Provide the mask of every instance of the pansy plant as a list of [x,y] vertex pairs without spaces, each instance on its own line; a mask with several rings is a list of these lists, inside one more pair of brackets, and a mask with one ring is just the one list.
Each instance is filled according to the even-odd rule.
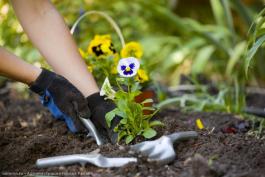
[[140,82],[141,84],[145,83],[146,85],[149,80],[148,72],[142,68],[137,67],[137,65],[122,63],[124,65],[117,69],[118,63],[122,60],[126,62],[129,60],[120,59],[120,57],[125,58],[130,58],[131,61],[137,58],[140,62],[143,55],[143,51],[141,45],[137,42],[132,41],[132,42],[127,43],[119,52],[115,47],[113,43],[110,35],[106,34],[107,35],[95,35],[93,39],[89,43],[86,50],[79,49],[80,54],[84,59],[88,67],[87,68],[93,75],[95,77],[98,84],[101,85],[103,84],[105,78],[108,77],[111,84],[115,82],[118,71],[122,77],[131,77],[133,76],[129,73],[133,73],[135,77],[135,80]]
[[86,51],[79,49],[80,55],[84,58],[90,72],[92,72],[92,73],[96,80],[99,85],[102,85],[104,81],[105,77],[108,77],[110,81],[115,80],[116,70],[117,65],[119,58],[119,53],[116,51],[114,46],[110,35],[96,35],[90,42],[88,46]]
[[[133,140],[138,136],[142,136],[148,139],[153,137],[156,135],[156,131],[152,128],[155,126],[164,125],[159,121],[151,121],[152,117],[156,114],[158,110],[151,106],[149,108],[146,103],[151,103],[154,101],[150,98],[145,100],[140,103],[135,101],[135,97],[141,94],[140,82],[136,81],[134,77],[137,76],[138,71],[140,67],[140,64],[138,59],[131,57],[128,58],[124,58],[120,60],[117,66],[117,69],[120,76],[116,80],[118,91],[114,91],[107,78],[106,78],[101,91],[101,95],[109,99],[113,100],[116,105],[116,108],[106,114],[106,120],[108,125],[110,126],[112,121],[115,116],[119,116],[121,119],[119,123],[115,128],[114,131],[118,133],[118,141],[125,139],[126,144],[130,143]],[[144,114],[145,109],[153,112],[148,115]]]
[[[137,42],[130,42],[124,45],[119,52],[114,46],[110,35],[96,35],[88,44],[87,50],[83,51],[82,49],[79,50],[81,55],[85,60],[88,69],[94,76],[98,84],[102,86],[100,93],[101,96],[105,96],[105,99],[113,100],[116,105],[116,108],[110,112],[106,114],[106,119],[109,126],[111,125],[111,121],[115,116],[119,116],[121,120],[114,130],[118,133],[118,140],[124,139],[127,144],[129,143],[138,136],[142,136],[146,138],[151,138],[155,136],[157,132],[152,128],[158,125],[162,125],[162,123],[158,121],[150,121],[157,111],[153,106],[148,107],[147,105],[152,105],[153,100],[151,98],[147,99],[140,103],[135,101],[137,96],[141,95],[141,85],[148,84],[149,78],[148,72],[144,69],[144,65],[140,66],[141,59],[143,55],[143,51],[141,45]],[[148,112],[151,114],[144,114]]]

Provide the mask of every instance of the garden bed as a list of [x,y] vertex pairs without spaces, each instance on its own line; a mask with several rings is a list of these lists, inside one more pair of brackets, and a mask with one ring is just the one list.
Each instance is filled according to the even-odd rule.
[[[0,95],[0,171],[2,175],[7,172],[19,172],[24,173],[45,172],[56,173],[60,172],[66,174],[73,173],[73,176],[79,176],[77,172],[92,176],[156,176],[160,177],[165,176],[196,177],[200,176],[213,177],[260,177],[265,176],[265,141],[254,137],[247,133],[250,124],[247,122],[243,122],[234,116],[229,114],[217,113],[183,113],[177,109],[170,109],[164,110],[156,116],[160,120],[166,124],[165,128],[158,128],[158,137],[162,135],[185,130],[196,130],[199,132],[199,139],[184,142],[175,146],[177,158],[174,162],[168,165],[159,165],[152,163],[147,163],[144,157],[140,157],[138,164],[131,164],[122,168],[104,169],[95,167],[88,164],[85,166],[75,165],[63,167],[56,167],[44,169],[39,169],[34,166],[37,159],[51,156],[80,153],[88,153],[98,148],[93,140],[84,136],[73,135],[67,131],[66,127],[62,122],[54,120],[46,109],[41,105],[36,97],[28,100],[22,99],[13,91],[8,92],[10,93]],[[121,146],[108,144],[100,147],[100,152],[107,156],[137,156],[136,154],[128,153],[126,146]],[[207,130],[198,131],[194,122],[197,118],[201,119],[207,128]]]

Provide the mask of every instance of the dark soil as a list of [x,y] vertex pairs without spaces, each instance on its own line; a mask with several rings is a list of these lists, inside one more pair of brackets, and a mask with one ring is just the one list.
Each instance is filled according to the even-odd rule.
[[[184,142],[175,146],[177,157],[175,161],[168,165],[160,165],[152,163],[148,163],[143,157],[139,158],[139,162],[135,164],[130,164],[122,168],[104,169],[95,167],[88,164],[85,166],[76,165],[61,167],[56,167],[45,169],[39,169],[34,166],[37,159],[47,157],[59,155],[81,153],[86,153],[99,149],[93,140],[82,135],[73,135],[68,132],[64,123],[53,119],[48,111],[41,105],[36,97],[29,99],[22,99],[14,92],[0,94],[0,171],[4,177],[9,171],[11,176],[18,176],[14,172],[20,172],[22,176],[28,173],[39,173],[46,176],[58,173],[62,175],[53,175],[55,176],[88,176],[155,176],[160,177],[164,176],[194,177],[260,177],[265,176],[265,140],[251,135],[250,124],[241,120],[235,116],[229,114],[217,113],[183,113],[176,109],[168,109],[163,111],[157,116],[159,120],[163,121],[166,126],[158,129],[158,137],[162,135],[185,130],[197,130],[200,134],[198,139]],[[114,145],[108,144],[99,148],[101,153],[107,156],[138,156],[129,152],[125,145]],[[199,131],[196,127],[195,120],[200,117],[207,129]]]

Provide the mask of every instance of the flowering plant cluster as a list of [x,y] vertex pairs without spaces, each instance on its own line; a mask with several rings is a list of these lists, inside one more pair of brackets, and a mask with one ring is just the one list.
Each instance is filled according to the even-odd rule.
[[[147,107],[147,103],[153,103],[153,98],[148,98],[141,102],[137,102],[135,98],[141,94],[141,87],[140,82],[135,81],[135,76],[137,75],[140,65],[138,59],[131,57],[120,60],[117,66],[117,69],[120,76],[116,78],[116,82],[119,89],[115,91],[110,84],[108,78],[106,78],[102,87],[100,94],[106,96],[107,99],[111,99],[116,105],[115,109],[106,114],[106,119],[109,127],[111,124],[111,122],[115,116],[120,116],[121,120],[117,126],[115,127],[114,131],[118,133],[118,141],[124,138],[127,145],[138,136],[142,136],[148,139],[154,137],[157,133],[152,127],[164,125],[159,121],[155,120],[151,121],[152,117],[159,111],[151,105]],[[144,111],[152,111],[148,114],[145,114]]]
[[[141,96],[142,92],[141,89],[143,84],[149,80],[149,77],[146,71],[142,68],[140,63],[143,52],[139,43],[135,42],[131,42],[126,44],[119,53],[114,48],[110,35],[96,35],[90,43],[86,52],[80,50],[82,56],[84,57],[90,71],[91,71],[98,82],[102,83],[100,95],[111,100],[116,104],[116,108],[106,114],[106,120],[109,127],[115,116],[119,116],[121,120],[118,125],[113,130],[118,133],[118,141],[124,138],[127,145],[138,136],[142,136],[145,138],[151,138],[155,136],[156,132],[153,128],[154,126],[163,125],[160,121],[151,121],[152,117],[159,111],[153,105],[153,98],[144,99],[141,103],[136,101],[136,96]],[[145,114],[147,110],[149,114]]]
[[[89,70],[94,76],[99,84],[101,85],[106,77],[108,77],[111,83],[115,80],[117,73],[117,65],[120,58],[134,57],[140,60],[143,54],[142,48],[140,44],[136,42],[130,42],[125,45],[120,52],[115,49],[110,35],[96,35],[90,42],[86,50],[79,49],[81,55],[85,60]],[[136,75],[135,80],[145,84],[149,79],[148,74],[144,68],[139,68]]]

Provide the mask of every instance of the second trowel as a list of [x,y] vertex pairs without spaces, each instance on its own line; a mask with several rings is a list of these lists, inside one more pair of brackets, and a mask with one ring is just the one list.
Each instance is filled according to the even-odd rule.
[[169,135],[165,135],[156,140],[151,141],[147,141],[137,144],[131,146],[132,150],[140,153],[147,156],[148,157],[148,161],[152,162],[156,162],[160,164],[167,164],[171,162],[176,158],[176,154],[173,145],[174,143],[186,140],[193,139],[198,137],[198,133],[194,131],[187,131],[183,132],[177,132]]

